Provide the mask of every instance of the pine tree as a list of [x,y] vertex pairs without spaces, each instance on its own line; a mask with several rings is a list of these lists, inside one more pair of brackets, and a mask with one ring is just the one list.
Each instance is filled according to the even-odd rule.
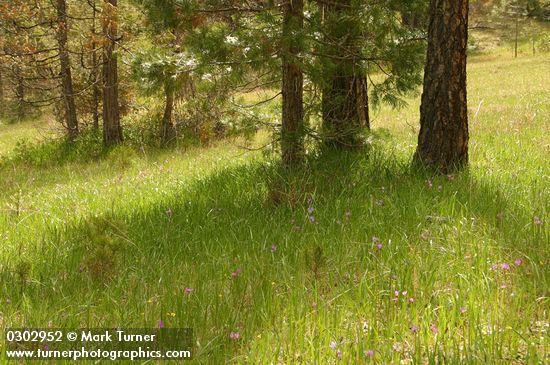
[[105,39],[103,50],[103,136],[105,145],[108,146],[120,143],[123,139],[122,130],[120,123],[119,94],[118,89],[118,72],[117,55],[115,52],[116,43],[118,34],[117,33],[117,0],[104,0],[103,15],[103,34]]
[[468,35],[468,22],[469,0],[431,0],[429,18],[427,62],[425,67],[424,86],[420,111],[420,120],[421,128],[418,140],[418,145],[414,159],[418,163],[443,172],[466,165],[468,161],[468,141],[469,137],[468,126],[466,76],[466,66]]
[[281,144],[283,165],[289,168],[295,168],[303,164],[304,152],[303,138],[304,132],[303,87],[304,78],[299,59],[299,54],[301,50],[300,37],[299,33],[303,28],[303,0],[286,0],[283,4],[283,26],[282,33],[284,38],[282,42],[282,99],[282,121]]

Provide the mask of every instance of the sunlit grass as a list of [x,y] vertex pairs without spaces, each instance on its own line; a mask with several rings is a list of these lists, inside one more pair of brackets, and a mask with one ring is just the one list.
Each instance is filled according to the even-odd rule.
[[[201,363],[408,363],[544,363],[549,361],[548,289],[550,277],[548,137],[550,106],[550,63],[547,55],[517,58],[483,55],[470,58],[469,87],[471,125],[471,166],[468,172],[438,178],[407,167],[415,146],[418,129],[418,97],[404,110],[391,111],[384,107],[373,115],[374,141],[370,151],[313,158],[310,169],[297,177],[280,176],[268,157],[238,148],[239,142],[226,140],[208,149],[193,148],[151,153],[122,147],[94,161],[35,167],[22,163],[4,167],[0,176],[0,326],[73,327],[156,327],[160,319],[169,327],[194,327],[196,338],[195,361]],[[1,126],[0,133],[16,140],[21,132],[12,126]],[[230,338],[231,332],[240,334],[238,341]]]

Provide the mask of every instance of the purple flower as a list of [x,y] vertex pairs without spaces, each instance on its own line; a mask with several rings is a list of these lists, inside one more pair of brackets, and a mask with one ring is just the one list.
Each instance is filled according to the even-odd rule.
[[383,247],[384,246],[380,243],[379,244],[378,242],[377,247],[380,251]]
[[309,207],[308,209],[308,213],[311,214],[313,213],[314,209],[313,207]]
[[376,244],[376,243],[380,242],[380,239],[378,237],[374,236],[372,238],[372,242]]
[[315,222],[315,217],[311,215],[312,216],[309,216],[310,223],[311,221],[312,223]]
[[329,346],[332,350],[336,350],[337,346],[337,342],[335,341],[331,341],[329,345]]
[[188,295],[192,293],[191,292],[194,290],[192,288],[186,287],[184,290],[184,294]]
[[394,294],[397,298],[398,297],[400,293],[399,292],[397,289],[395,292],[394,290]]
[[365,355],[368,357],[370,357],[374,356],[374,352],[373,350],[370,350],[366,351]]
[[464,307],[461,307],[460,309],[460,313],[463,314],[468,310]]
[[414,303],[415,300],[412,296],[410,299],[409,297],[409,302],[412,303]]
[[496,270],[498,267],[498,265],[496,264],[492,264],[491,266],[491,270]]
[[436,325],[435,324],[431,324],[430,326],[430,330],[434,333],[438,333],[438,329]]
[[277,245],[272,245],[271,248],[271,252],[273,253],[277,251]]
[[240,339],[240,333],[238,332],[231,332],[230,335],[230,339],[236,341]]
[[339,348],[336,352],[336,354],[337,358],[341,358],[341,352]]
[[165,324],[163,320],[162,319],[158,321],[158,328],[161,329],[165,327]]
[[46,344],[44,346],[44,351],[47,352],[49,351],[49,346],[50,345]]
[[542,220],[537,216],[535,216],[533,220],[534,224],[539,226],[543,224]]
[[416,334],[418,331],[418,327],[416,325],[412,325],[410,328],[411,332]]
[[241,268],[237,268],[235,272],[238,274],[242,273],[242,269]]
[[507,287],[507,285],[506,284],[502,284],[500,287],[500,289],[506,289]]
[[233,278],[237,277],[238,274],[236,272],[232,272],[231,274],[232,278]]
[[522,259],[519,258],[515,260],[514,263],[516,266],[520,266],[522,263]]
[[510,268],[510,267],[507,263],[503,263],[502,265],[501,263],[501,268],[504,270],[509,270]]

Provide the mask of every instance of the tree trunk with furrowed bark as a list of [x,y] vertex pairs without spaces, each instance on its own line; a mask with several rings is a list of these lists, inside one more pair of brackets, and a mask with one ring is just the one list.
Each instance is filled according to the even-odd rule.
[[74,142],[78,134],[78,122],[75,102],[70,59],[67,41],[68,37],[67,8],[66,0],[57,0],[57,36],[59,51],[62,91],[62,96],[65,112],[65,118],[69,141]]
[[300,41],[296,38],[303,27],[303,13],[304,5],[303,0],[283,0],[283,21],[282,72],[283,76],[282,87],[282,132],[281,139],[282,161],[284,166],[288,168],[296,168],[303,164],[304,158],[304,147],[303,143],[304,133],[303,85],[304,79],[299,59],[300,47]]
[[431,0],[428,36],[428,42],[427,63],[425,67],[424,86],[420,111],[420,119],[421,128],[418,140],[418,145],[414,159],[416,163],[444,172],[464,166],[468,163],[468,143],[469,139],[467,105],[466,73],[468,34],[468,20],[469,0]]
[[117,0],[104,0],[103,19],[103,31],[105,42],[103,49],[103,122],[104,142],[106,146],[117,144],[123,141],[122,129],[120,123],[120,114],[118,84],[118,71],[117,56],[115,52],[115,48],[117,37]]
[[367,80],[360,57],[360,50],[358,44],[361,35],[354,26],[352,0],[335,0],[330,2],[320,2],[323,7],[326,19],[325,26],[327,28],[325,40],[326,46],[324,58],[324,62],[327,66],[324,71],[325,79],[322,98],[322,110],[324,137],[325,144],[336,148],[348,148],[360,145],[360,133],[366,128],[370,128],[368,99]]

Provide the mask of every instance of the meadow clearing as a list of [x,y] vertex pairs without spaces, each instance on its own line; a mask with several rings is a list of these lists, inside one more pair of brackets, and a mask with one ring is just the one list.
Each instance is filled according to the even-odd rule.
[[[35,122],[0,125],[0,252],[0,327],[159,327],[193,327],[195,335],[194,363],[313,364],[410,363],[541,364],[550,362],[549,301],[550,275],[549,209],[550,205],[550,58],[545,54],[514,58],[506,51],[472,56],[469,60],[470,166],[466,172],[437,177],[408,167],[418,136],[419,98],[411,98],[408,107],[400,110],[374,110],[369,149],[333,155],[311,154],[310,168],[300,176],[281,180],[271,156],[239,148],[241,141],[234,139],[218,142],[208,148],[176,148],[164,151],[135,149],[123,145],[106,153],[70,160],[24,158],[11,160],[18,139],[36,137]],[[267,136],[261,132],[254,143],[260,146]]]

